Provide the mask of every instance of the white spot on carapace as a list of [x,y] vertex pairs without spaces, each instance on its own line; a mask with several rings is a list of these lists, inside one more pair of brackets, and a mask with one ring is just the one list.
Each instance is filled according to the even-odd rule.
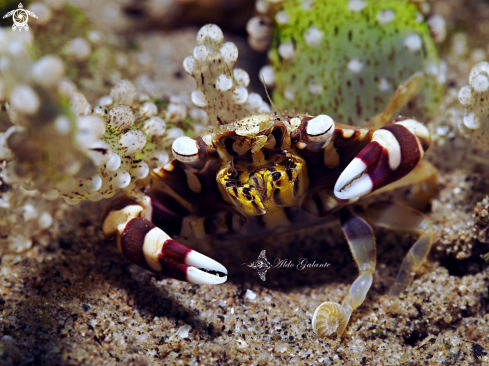
[[311,94],[315,96],[316,96],[322,93],[323,89],[322,85],[315,82],[311,82],[308,84],[308,88]]
[[292,90],[288,89],[286,89],[284,93],[286,99],[291,100],[295,99],[294,98],[294,92]]
[[278,51],[281,57],[282,57],[285,59],[290,59],[294,57],[295,53],[295,48],[292,42],[284,42],[286,43],[282,43],[278,48]]
[[361,61],[357,58],[354,58],[349,61],[347,66],[349,71],[350,71],[355,74],[357,74],[361,72],[363,68],[363,62]]
[[380,91],[385,92],[391,90],[391,84],[385,78],[381,78],[378,83],[378,87]]
[[463,122],[466,127],[470,129],[477,129],[481,127],[480,119],[472,112],[467,115],[466,114],[463,118]]
[[277,13],[275,17],[276,22],[281,25],[285,25],[289,23],[290,19],[290,17],[288,13],[282,10]]
[[322,31],[317,28],[318,27],[312,26],[305,31],[304,37],[306,44],[310,47],[315,47],[321,42],[323,35]]
[[382,24],[386,24],[391,22],[394,18],[395,17],[395,13],[393,10],[389,9],[385,9],[381,11],[380,11],[377,16],[377,20]]
[[367,4],[366,0],[350,0],[348,3],[348,9],[354,12],[359,12],[365,8]]
[[415,52],[421,49],[422,45],[422,41],[421,37],[417,34],[416,33],[412,33],[408,35],[407,35],[404,41],[404,45],[409,51],[414,53]]

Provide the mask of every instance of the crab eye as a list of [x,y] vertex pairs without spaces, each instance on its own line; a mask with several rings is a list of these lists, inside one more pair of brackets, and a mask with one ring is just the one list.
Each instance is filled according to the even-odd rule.
[[306,131],[308,139],[313,142],[322,142],[328,140],[332,135],[334,131],[335,127],[334,122],[332,118],[326,115],[318,115],[318,116],[308,121],[306,128]]
[[199,158],[199,147],[197,141],[188,137],[184,136],[178,138],[173,142],[172,147],[172,151],[175,158],[180,161],[184,163],[191,163],[196,162]]

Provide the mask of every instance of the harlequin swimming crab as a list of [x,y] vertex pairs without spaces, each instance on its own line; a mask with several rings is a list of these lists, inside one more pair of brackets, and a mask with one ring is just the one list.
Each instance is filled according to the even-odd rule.
[[116,234],[118,248],[130,261],[152,272],[180,280],[201,284],[220,284],[227,280],[227,270],[221,264],[177,242],[172,238],[222,234],[233,235],[247,233],[266,234],[289,227],[319,221],[323,216],[338,215],[360,275],[352,285],[342,304],[327,302],[320,305],[314,314],[313,329],[319,335],[342,334],[353,310],[362,304],[371,285],[376,263],[376,247],[373,232],[368,222],[388,228],[413,232],[421,235],[405,258],[390,294],[397,295],[405,289],[429,251],[433,240],[428,218],[412,209],[392,203],[373,203],[365,208],[365,218],[344,208],[359,198],[400,179],[414,170],[430,143],[429,131],[421,123],[411,118],[400,117],[389,120],[395,111],[417,93],[424,77],[419,72],[398,88],[384,112],[371,119],[365,129],[337,123],[327,115],[299,115],[283,117],[276,114],[255,115],[218,128],[212,133],[197,138],[181,137],[172,144],[175,159],[165,167],[153,170],[151,184],[140,197],[120,196],[111,202],[103,213],[103,229],[106,235]]

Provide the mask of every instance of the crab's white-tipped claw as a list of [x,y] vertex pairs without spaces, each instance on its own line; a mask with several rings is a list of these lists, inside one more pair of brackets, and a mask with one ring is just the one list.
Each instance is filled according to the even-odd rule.
[[366,172],[368,167],[360,158],[354,158],[342,173],[335,184],[334,191],[337,198],[346,200],[351,199],[365,195],[371,192],[373,188],[373,184],[370,178]]
[[221,277],[201,270],[194,267],[189,267],[186,273],[188,282],[196,284],[219,284],[223,283],[227,280],[227,276]]
[[353,199],[369,193],[400,179],[413,170],[422,157],[429,146],[430,140],[428,130],[420,123],[414,120],[401,117],[392,121],[387,125],[373,133],[372,139],[349,164],[342,173],[335,184],[334,193],[339,199]]
[[[187,255],[185,259],[185,264],[198,268],[204,268],[208,271],[217,272],[227,274],[227,269],[222,265],[218,262],[192,249]],[[219,283],[225,282],[225,278],[223,281]],[[191,282],[193,281],[188,281]]]

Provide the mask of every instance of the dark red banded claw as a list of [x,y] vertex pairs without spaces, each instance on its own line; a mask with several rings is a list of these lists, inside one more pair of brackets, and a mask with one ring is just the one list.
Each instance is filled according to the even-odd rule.
[[117,244],[121,253],[133,263],[147,270],[168,277],[197,284],[219,284],[227,281],[227,271],[225,267],[216,261],[175,241],[162,230],[146,219],[139,216],[143,208],[135,201],[126,197],[122,197],[113,201],[107,210],[103,215],[104,219],[103,230],[106,235],[111,235],[117,233]]
[[399,179],[411,172],[423,156],[430,143],[430,136],[426,127],[414,119],[397,119],[373,133],[372,140],[350,163],[344,170],[335,184],[334,193],[340,199],[353,199],[363,196]]

